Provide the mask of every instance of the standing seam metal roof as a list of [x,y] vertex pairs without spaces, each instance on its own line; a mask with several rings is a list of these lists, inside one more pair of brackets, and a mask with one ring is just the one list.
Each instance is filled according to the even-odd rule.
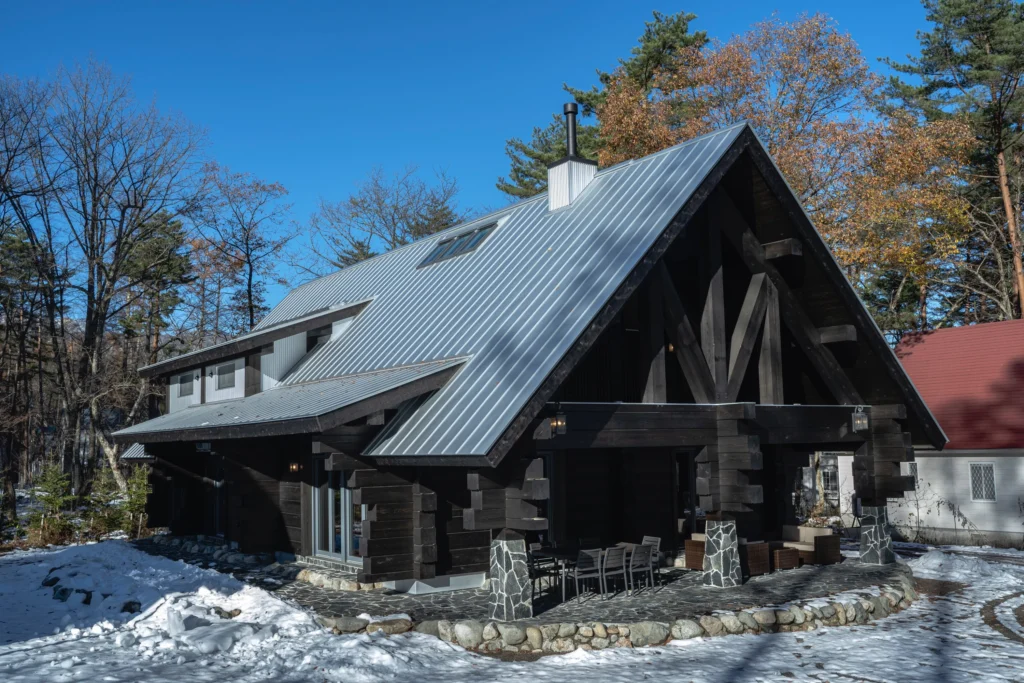
[[145,440],[143,435],[156,433],[282,421],[320,416],[465,362],[465,358],[453,358],[433,362],[416,364],[353,375],[305,384],[283,385],[243,398],[199,404],[129,427],[116,433],[119,436],[129,436]]
[[[571,206],[549,213],[545,194],[306,284],[292,291],[256,328],[264,328],[327,306],[372,299],[344,333],[311,355],[284,380],[285,386],[437,359],[470,356],[468,364],[385,441],[379,442],[366,454],[375,456],[434,455],[464,456],[485,455],[536,390],[746,126],[741,124],[603,171]],[[497,220],[499,225],[477,251],[423,268],[416,268],[440,238]]]

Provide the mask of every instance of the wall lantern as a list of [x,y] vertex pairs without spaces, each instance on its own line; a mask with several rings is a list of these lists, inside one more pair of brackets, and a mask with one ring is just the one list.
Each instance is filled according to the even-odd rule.
[[869,417],[868,413],[864,413],[864,406],[857,406],[851,417],[851,426],[853,432],[865,432],[869,430],[870,426]]
[[566,417],[564,413],[558,412],[554,417],[550,418],[550,425],[552,433],[559,435],[563,435],[566,434]]
[[290,463],[289,464],[289,471],[295,473],[293,472],[298,472],[300,468],[300,466],[298,462],[292,462]]
[[667,346],[667,349],[669,353],[673,353],[675,349],[673,343],[669,342]]

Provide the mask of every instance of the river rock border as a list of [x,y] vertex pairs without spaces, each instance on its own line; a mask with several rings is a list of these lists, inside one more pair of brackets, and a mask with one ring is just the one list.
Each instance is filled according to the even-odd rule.
[[659,646],[674,640],[742,634],[812,631],[820,628],[866,624],[906,609],[919,598],[910,575],[900,575],[899,585],[884,585],[865,590],[848,592],[835,597],[808,601],[802,605],[756,608],[733,612],[719,611],[693,619],[678,619],[672,622],[644,621],[628,624],[609,624],[597,622],[536,624],[528,622],[502,623],[491,621],[462,620],[458,621],[436,620],[413,623],[405,618],[371,622],[367,619],[346,617],[320,619],[321,623],[338,634],[383,632],[388,635],[413,631],[428,634],[470,650],[486,653],[521,653],[542,654],[567,653],[576,650],[600,650],[610,648]]

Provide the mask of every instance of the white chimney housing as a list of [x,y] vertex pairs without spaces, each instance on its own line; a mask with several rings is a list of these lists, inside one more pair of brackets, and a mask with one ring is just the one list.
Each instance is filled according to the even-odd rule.
[[553,211],[571,205],[596,176],[597,164],[591,161],[577,158],[564,158],[548,168],[548,190],[549,210]]
[[577,156],[576,116],[578,109],[576,103],[568,103],[563,106],[566,118],[567,156],[548,167],[548,188],[549,210],[553,211],[570,205],[594,179],[597,169],[597,163]]

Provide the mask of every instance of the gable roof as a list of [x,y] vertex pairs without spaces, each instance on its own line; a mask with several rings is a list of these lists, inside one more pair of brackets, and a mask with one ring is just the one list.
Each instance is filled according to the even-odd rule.
[[[362,454],[395,464],[411,457],[435,457],[444,462],[495,464],[536,415],[569,369],[581,356],[743,151],[751,150],[753,158],[795,218],[815,257],[829,271],[829,281],[839,288],[839,301],[865,331],[890,380],[885,402],[904,399],[927,431],[944,437],[876,327],[748,125],[743,123],[680,144],[655,154],[602,170],[571,205],[551,212],[543,194],[307,283],[291,291],[256,328],[256,334],[320,311],[369,301],[341,334],[314,349],[274,389],[236,401],[238,406],[275,403],[291,385],[311,386],[330,380],[454,358],[464,361],[458,372],[436,391],[407,410]],[[439,241],[492,224],[497,226],[475,251],[424,267],[418,267]],[[147,441],[148,422],[113,435],[120,440]]]
[[897,355],[917,388],[931,408],[949,439],[946,449],[989,449],[1024,448],[1024,320],[1005,321],[942,329],[908,336],[897,346]]

